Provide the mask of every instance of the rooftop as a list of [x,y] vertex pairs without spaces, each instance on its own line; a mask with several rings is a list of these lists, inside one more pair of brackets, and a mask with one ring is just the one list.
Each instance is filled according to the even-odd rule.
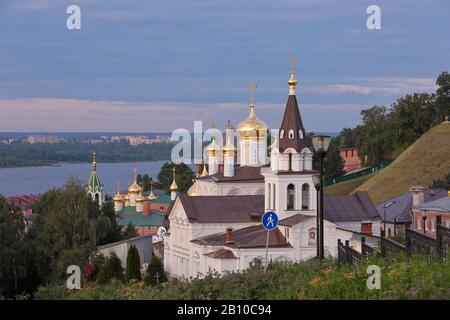
[[259,221],[261,216],[264,211],[264,196],[260,195],[248,195],[226,196],[199,196],[191,197],[184,193],[179,193],[178,196],[185,210],[187,216],[190,222],[201,223],[219,223],[252,222]]
[[450,213],[450,197],[448,196],[436,200],[424,203],[414,207],[416,209],[427,211],[442,212]]
[[[244,228],[233,231],[232,232],[233,243],[226,243],[227,235],[226,231],[192,240],[191,242],[202,245],[208,245],[217,246],[221,245],[233,248],[264,248],[266,245],[267,230],[260,224]],[[286,239],[278,229],[269,232],[269,247],[291,247],[290,243]]]
[[[410,213],[413,206],[413,195],[411,191],[409,191],[397,196],[376,205],[376,207],[381,217],[384,218],[384,210],[383,205],[390,202],[395,201],[395,203],[390,206],[386,209],[386,221],[388,222],[407,223],[411,222],[411,218]],[[431,201],[445,197],[447,197],[447,190],[435,188],[436,189],[424,189],[424,202],[425,204]]]
[[246,183],[257,182],[262,182],[265,178],[260,174],[261,167],[257,167],[245,166],[242,167],[237,165],[235,168],[234,176],[230,177],[224,177],[224,172],[218,172],[213,175],[203,176],[205,177],[198,177],[197,180],[211,180],[217,182],[236,182],[238,181],[243,183],[248,182]]
[[145,215],[140,212],[136,212],[136,208],[130,206],[125,208],[119,212],[120,218],[118,221],[119,225],[124,226],[131,224],[136,227],[157,227],[162,226],[166,217],[165,214],[158,211],[153,210],[149,215]]

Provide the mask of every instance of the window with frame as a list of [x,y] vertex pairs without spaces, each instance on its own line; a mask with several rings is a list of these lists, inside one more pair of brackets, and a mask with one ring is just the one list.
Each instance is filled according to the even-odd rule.
[[309,210],[310,194],[310,189],[308,184],[303,184],[302,187],[302,210]]
[[295,203],[295,187],[293,184],[289,184],[287,188],[287,210],[291,210],[294,209]]
[[294,130],[292,129],[290,129],[288,134],[288,138],[290,139],[294,139]]
[[280,139],[283,139],[284,137],[284,129],[281,129],[280,132]]

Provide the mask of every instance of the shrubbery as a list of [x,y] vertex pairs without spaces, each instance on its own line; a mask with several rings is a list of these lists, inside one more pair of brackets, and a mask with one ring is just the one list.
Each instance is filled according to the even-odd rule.
[[[449,261],[428,263],[422,258],[402,258],[392,261],[374,258],[356,267],[346,265],[338,268],[335,260],[327,260],[322,264],[314,260],[293,264],[273,263],[265,274],[260,268],[252,268],[244,272],[225,275],[210,274],[202,279],[194,279],[190,282],[173,280],[158,286],[145,286],[141,283],[127,285],[116,282],[107,285],[84,289],[80,291],[71,293],[58,287],[41,288],[35,298],[44,299],[62,298],[67,299],[246,299],[400,299],[450,299],[450,265]],[[369,290],[366,285],[368,276],[366,272],[367,268],[371,263],[379,266],[381,270],[381,290]]]

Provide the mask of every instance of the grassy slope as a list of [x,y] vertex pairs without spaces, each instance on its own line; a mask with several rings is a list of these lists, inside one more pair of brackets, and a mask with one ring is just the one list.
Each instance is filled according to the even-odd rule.
[[419,185],[424,186],[429,186],[434,180],[442,178],[450,172],[450,124],[440,124],[427,132],[401,154],[391,165],[379,172],[370,179],[355,189],[355,191],[367,191],[375,203],[381,202],[407,191],[413,186]]
[[325,194],[350,194],[358,187],[375,175],[375,173],[371,173],[362,177],[348,181],[343,182],[332,185],[329,186],[325,188]]
[[[414,259],[385,260],[372,257],[368,261],[364,261],[357,267],[347,265],[338,268],[335,261],[328,260],[321,265],[318,261],[313,260],[287,266],[275,264],[265,273],[259,269],[254,269],[218,278],[209,276],[204,279],[194,280],[190,283],[182,281],[172,281],[156,287],[144,286],[142,282],[134,284],[122,284],[117,282],[113,284],[88,288],[73,292],[69,292],[64,286],[53,285],[40,288],[36,295],[36,299],[40,300],[57,299],[94,300],[109,299],[141,299],[145,300],[164,299],[206,299],[210,300],[219,299],[314,299],[450,299],[450,282],[449,261],[428,263],[425,259],[412,258]],[[373,263],[381,267],[381,290],[369,290],[366,285],[367,281],[367,267]]]

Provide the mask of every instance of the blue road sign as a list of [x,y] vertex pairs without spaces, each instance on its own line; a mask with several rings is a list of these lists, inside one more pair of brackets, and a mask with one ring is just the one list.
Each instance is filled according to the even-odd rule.
[[262,217],[262,223],[265,229],[269,231],[273,230],[274,229],[278,226],[278,222],[279,222],[278,216],[275,212],[271,211],[267,211]]

